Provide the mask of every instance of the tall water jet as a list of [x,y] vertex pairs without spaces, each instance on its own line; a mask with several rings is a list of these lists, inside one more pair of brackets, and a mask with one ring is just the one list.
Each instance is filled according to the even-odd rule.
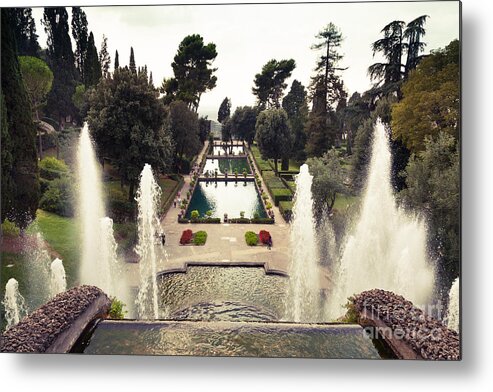
[[111,279],[111,268],[108,258],[102,258],[101,256],[111,244],[108,244],[101,230],[101,219],[105,217],[105,211],[103,199],[101,167],[97,160],[93,144],[91,140],[87,123],[85,123],[80,136],[77,155],[78,191],[78,213],[80,221],[81,239],[81,253],[80,282],[97,286],[108,294],[112,294]]
[[299,322],[311,322],[318,321],[320,314],[320,288],[318,268],[318,257],[313,208],[313,200],[311,190],[313,177],[309,172],[309,167],[305,164],[300,167],[300,172],[296,177],[296,190],[292,215],[290,236],[291,250],[291,262],[289,270],[289,279],[287,295],[285,305],[285,320]]
[[53,297],[62,292],[66,291],[67,286],[66,281],[66,275],[62,260],[56,257],[52,262],[50,267],[51,271],[50,287],[50,291],[51,297]]
[[141,173],[139,187],[137,191],[136,198],[138,206],[138,243],[136,247],[136,251],[139,256],[140,283],[138,295],[136,303],[139,318],[146,319],[156,319],[159,317],[158,308],[158,289],[156,279],[157,274],[155,240],[155,233],[160,232],[161,228],[157,212],[161,195],[161,190],[154,178],[151,166],[146,163]]
[[12,278],[7,281],[5,291],[5,295],[4,299],[2,303],[5,309],[5,318],[7,322],[6,329],[8,329],[17,324],[23,318],[28,314],[26,305],[23,297],[19,291],[19,285],[17,279]]
[[426,246],[426,228],[423,221],[409,215],[397,206],[391,183],[391,155],[387,133],[382,123],[377,120],[372,145],[372,155],[369,167],[367,183],[364,195],[359,219],[352,234],[345,244],[340,263],[334,274],[335,287],[329,297],[329,313],[333,319],[345,314],[344,306],[349,297],[365,290],[377,288],[392,291],[403,296],[417,305],[426,305],[431,297],[434,284],[434,271],[428,261]]
[[460,287],[460,279],[456,278],[453,283],[449,292],[449,300],[447,314],[446,319],[446,323],[449,328],[459,333],[460,313],[459,295]]

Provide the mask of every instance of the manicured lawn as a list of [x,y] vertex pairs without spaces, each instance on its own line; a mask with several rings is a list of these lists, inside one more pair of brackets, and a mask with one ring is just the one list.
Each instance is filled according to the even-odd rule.
[[38,229],[49,244],[61,256],[67,275],[67,282],[70,287],[73,284],[76,278],[79,261],[79,240],[76,219],[63,217],[38,209],[36,221]]
[[341,212],[344,212],[347,208],[352,206],[360,201],[360,197],[358,196],[354,196],[342,195],[338,194],[333,208]]

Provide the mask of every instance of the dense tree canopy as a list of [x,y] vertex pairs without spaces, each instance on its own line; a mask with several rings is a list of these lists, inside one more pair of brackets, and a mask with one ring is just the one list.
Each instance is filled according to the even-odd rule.
[[278,172],[278,159],[289,157],[291,152],[294,138],[291,131],[288,118],[286,112],[282,109],[269,109],[263,111],[258,115],[256,125],[256,134],[255,138],[262,156],[266,158],[274,159],[276,175]]
[[310,174],[313,176],[312,189],[313,197],[317,210],[330,212],[334,205],[337,194],[344,194],[349,192],[344,184],[345,178],[345,174],[340,164],[340,159],[336,150],[332,148],[321,157],[315,158],[309,158],[306,162],[309,167]]
[[187,104],[181,101],[174,101],[169,106],[169,112],[167,122],[168,128],[176,144],[176,155],[179,160],[176,160],[177,165],[184,157],[190,157],[197,153],[200,149],[201,143],[200,144],[199,125],[197,114],[190,110]]
[[460,119],[460,72],[459,41],[452,41],[444,50],[437,50],[421,61],[417,68],[411,72],[408,79],[402,86],[403,99],[392,107],[392,126],[393,138],[400,140],[412,151],[419,151],[424,148],[426,136],[436,134],[443,130],[453,136],[458,138]]
[[129,184],[129,200],[133,200],[134,189],[140,174],[145,163],[149,163],[157,173],[165,172],[170,166],[174,151],[174,146],[171,136],[164,126],[165,110],[158,98],[156,91],[149,85],[146,73],[136,74],[127,69],[120,69],[114,72],[113,78],[102,79],[89,97],[89,110],[87,119],[100,156],[111,160],[114,166],[118,168],[122,181]]
[[[19,65],[15,40],[12,25],[15,20],[10,9],[2,8],[1,13],[1,91],[3,98],[2,119],[2,144],[5,140],[11,148],[12,156],[3,153],[4,145],[2,145],[2,185],[4,184],[3,176],[9,177],[7,189],[2,189],[2,221],[8,216],[22,228],[26,227],[35,216],[39,199],[39,180],[37,164],[37,158],[35,142],[36,132],[32,117],[31,105],[25,87]],[[5,113],[7,122],[3,121]]]
[[439,275],[446,278],[441,283],[447,286],[459,275],[460,257],[460,166],[459,145],[454,137],[442,131],[432,136],[426,136],[423,150],[412,156],[406,168],[406,178],[407,188],[400,192],[400,196],[406,205],[415,211],[419,211],[427,218],[429,234],[428,238],[434,258],[439,260]]
[[231,101],[232,100],[227,97],[225,97],[220,106],[218,112],[218,116],[217,118],[218,122],[222,123],[230,116],[231,112]]
[[263,66],[261,73],[255,75],[254,86],[252,89],[253,94],[257,97],[257,105],[260,111],[262,110],[275,108],[279,109],[281,106],[281,101],[284,89],[287,87],[285,80],[290,77],[292,72],[295,68],[295,61],[292,59],[279,61],[272,59]]
[[175,78],[165,79],[160,90],[165,94],[165,102],[168,103],[175,100],[180,100],[186,103],[190,109],[197,112],[202,94],[209,90],[213,89],[216,85],[217,78],[214,74],[217,68],[212,68],[212,64],[217,55],[216,46],[213,42],[205,45],[202,37],[196,33],[185,37],[180,44],[172,65]]
[[257,118],[257,112],[255,108],[247,106],[242,107],[237,107],[231,119],[231,132],[234,137],[238,139],[243,140],[249,144],[253,143],[255,136],[255,129]]

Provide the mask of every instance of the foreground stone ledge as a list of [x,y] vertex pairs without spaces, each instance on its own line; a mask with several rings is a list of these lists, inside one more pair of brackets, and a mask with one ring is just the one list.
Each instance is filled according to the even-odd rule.
[[69,352],[88,324],[95,319],[105,317],[109,311],[111,302],[105,293],[96,287],[84,285],[69,290],[56,296],[51,300],[36,310],[0,336],[0,352],[46,353],[65,353]]
[[360,293],[353,298],[353,303],[358,313],[359,323],[363,326],[370,326],[377,329],[389,346],[400,359],[454,360],[460,360],[460,339],[458,333],[444,326],[441,322],[430,316],[426,315],[423,311],[401,296],[385,290],[374,289]]

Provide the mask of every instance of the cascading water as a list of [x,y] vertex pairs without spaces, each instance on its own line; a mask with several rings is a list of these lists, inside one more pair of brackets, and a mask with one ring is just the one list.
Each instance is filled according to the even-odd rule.
[[426,247],[426,228],[424,222],[408,215],[397,206],[390,181],[391,167],[391,155],[387,133],[382,123],[376,122],[372,147],[372,154],[360,217],[352,235],[347,240],[339,265],[335,270],[334,279],[335,286],[331,292],[328,305],[331,318],[337,318],[345,313],[344,307],[349,297],[365,290],[377,288],[392,291],[405,297],[419,306],[426,305],[431,298],[434,284],[434,271],[428,261]]
[[23,296],[20,294],[18,281],[12,278],[7,281],[5,291],[5,295],[4,299],[2,303],[5,309],[5,318],[7,322],[6,329],[8,329],[19,323],[19,321],[23,318],[28,314],[26,305]]
[[138,295],[136,303],[139,318],[144,319],[156,319],[159,317],[158,308],[158,289],[156,279],[157,274],[155,240],[155,233],[160,232],[161,228],[157,212],[161,195],[161,190],[154,178],[151,166],[147,163],[141,173],[140,184],[136,195],[136,199],[138,206],[138,243],[136,247],[136,251],[139,256],[140,283]]
[[52,262],[50,267],[51,271],[50,288],[50,293],[51,297],[53,297],[60,293],[66,291],[66,275],[62,260],[56,257]]
[[320,286],[318,268],[318,257],[314,218],[313,213],[313,200],[311,190],[313,176],[309,172],[308,166],[305,164],[300,167],[300,173],[296,177],[296,191],[294,202],[290,236],[291,246],[291,262],[289,272],[289,278],[284,317],[285,321],[306,322],[313,322],[318,321],[320,314]]
[[113,236],[112,220],[106,217],[104,205],[101,168],[97,160],[93,144],[90,137],[88,125],[85,123],[80,136],[77,156],[78,170],[78,212],[80,221],[81,239],[82,246],[81,253],[80,283],[95,285],[108,294],[121,297],[121,290],[115,289],[122,286],[121,278],[114,270],[122,267],[117,267],[118,261],[116,254],[116,243]]
[[449,292],[449,300],[446,321],[448,328],[449,328],[459,333],[460,311],[459,301],[460,279],[456,278],[453,283]]

